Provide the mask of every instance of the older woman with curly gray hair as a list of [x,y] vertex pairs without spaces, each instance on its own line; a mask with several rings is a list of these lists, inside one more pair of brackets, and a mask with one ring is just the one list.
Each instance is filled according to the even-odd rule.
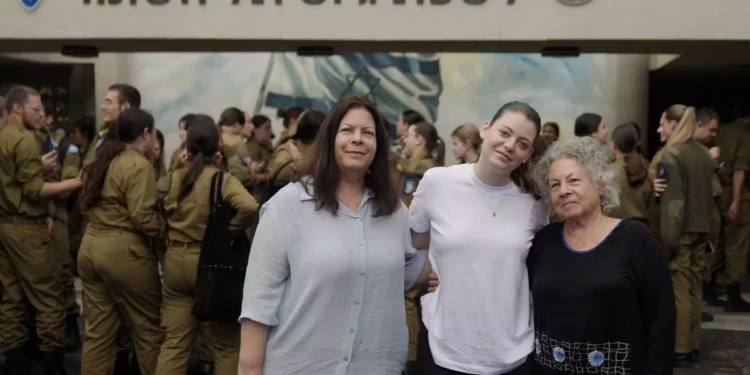
[[577,137],[566,141],[553,144],[535,166],[534,173],[539,191],[563,222],[549,224],[535,235],[527,260],[535,326],[535,374],[588,373],[649,374],[671,374],[675,332],[675,304],[669,270],[664,254],[649,228],[637,221],[615,219],[605,215],[605,210],[619,205],[617,176],[609,159],[601,152],[599,142],[589,137]]

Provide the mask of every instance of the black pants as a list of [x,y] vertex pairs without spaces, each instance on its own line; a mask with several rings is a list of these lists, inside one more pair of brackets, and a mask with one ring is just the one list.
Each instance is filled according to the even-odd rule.
[[[418,338],[418,342],[416,366],[416,375],[473,375],[443,368],[435,364],[428,341],[428,332],[423,323],[420,320],[420,329]],[[529,375],[532,373],[533,359],[532,355],[529,355],[525,363],[513,370],[504,375]]]

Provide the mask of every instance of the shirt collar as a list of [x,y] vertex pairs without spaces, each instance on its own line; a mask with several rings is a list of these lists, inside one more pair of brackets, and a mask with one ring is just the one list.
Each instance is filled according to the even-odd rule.
[[[309,201],[315,198],[309,193],[313,191],[313,187],[309,178],[296,185],[298,185],[298,189],[299,197],[301,201]],[[366,188],[365,193],[365,197],[368,200],[373,198],[374,194],[370,188]],[[307,189],[302,185],[306,185]]]

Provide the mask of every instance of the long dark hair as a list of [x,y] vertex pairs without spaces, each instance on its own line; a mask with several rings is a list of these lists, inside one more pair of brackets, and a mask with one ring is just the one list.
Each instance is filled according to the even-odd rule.
[[[361,95],[348,95],[343,97],[335,104],[326,117],[316,138],[316,149],[309,164],[302,170],[297,179],[302,181],[305,188],[313,197],[316,203],[316,209],[326,209],[336,216],[339,204],[337,196],[337,190],[340,179],[340,170],[336,160],[335,140],[341,123],[346,114],[352,109],[361,108],[367,110],[372,116],[375,122],[376,138],[376,150],[374,159],[365,177],[365,184],[374,194],[375,211],[373,216],[388,216],[398,209],[400,202],[392,181],[391,171],[389,165],[389,140],[383,117],[377,110],[371,101]],[[313,191],[308,190],[308,177],[312,179],[311,183]]]
[[97,152],[95,161],[84,170],[86,176],[84,186],[80,197],[81,207],[85,209],[91,208],[97,203],[100,198],[102,187],[108,172],[109,167],[113,159],[124,151],[127,145],[132,143],[147,130],[150,132],[154,130],[154,119],[152,115],[140,109],[134,108],[130,108],[121,112],[107,135],[110,141],[104,142]]
[[220,135],[217,127],[212,118],[206,115],[198,114],[193,119],[187,132],[185,145],[187,151],[191,158],[191,165],[181,181],[179,193],[177,199],[178,203],[182,201],[192,190],[197,179],[200,175],[206,165],[210,165],[213,161],[216,154],[219,150]]
[[[532,122],[535,127],[535,137],[532,142],[536,141],[541,130],[541,120],[540,116],[535,109],[528,104],[521,102],[514,101],[505,104],[496,112],[491,121],[492,127],[498,119],[503,116],[506,112],[510,112],[522,114],[528,121]],[[512,181],[523,191],[533,195],[536,199],[540,199],[535,188],[534,182],[531,176],[531,166],[533,162],[529,156],[529,159],[511,172],[510,176]]]
[[307,110],[298,118],[297,131],[291,138],[303,143],[304,144],[312,144],[315,140],[320,129],[326,117],[326,114],[322,112],[314,110]]
[[436,165],[440,166],[444,166],[445,158],[445,142],[439,137],[438,132],[434,125],[424,121],[412,125],[416,134],[417,134],[425,140],[425,149],[430,157],[435,161]]

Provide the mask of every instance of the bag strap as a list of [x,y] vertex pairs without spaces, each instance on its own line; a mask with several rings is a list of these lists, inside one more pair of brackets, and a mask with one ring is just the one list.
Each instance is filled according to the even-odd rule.
[[217,172],[213,175],[210,189],[209,202],[209,212],[213,213],[221,198],[221,194],[223,182],[223,172]]
[[277,178],[280,173],[289,165],[295,161],[296,160],[292,159],[282,164],[282,165],[276,172],[269,181],[268,184],[269,186],[273,186],[273,185]]

